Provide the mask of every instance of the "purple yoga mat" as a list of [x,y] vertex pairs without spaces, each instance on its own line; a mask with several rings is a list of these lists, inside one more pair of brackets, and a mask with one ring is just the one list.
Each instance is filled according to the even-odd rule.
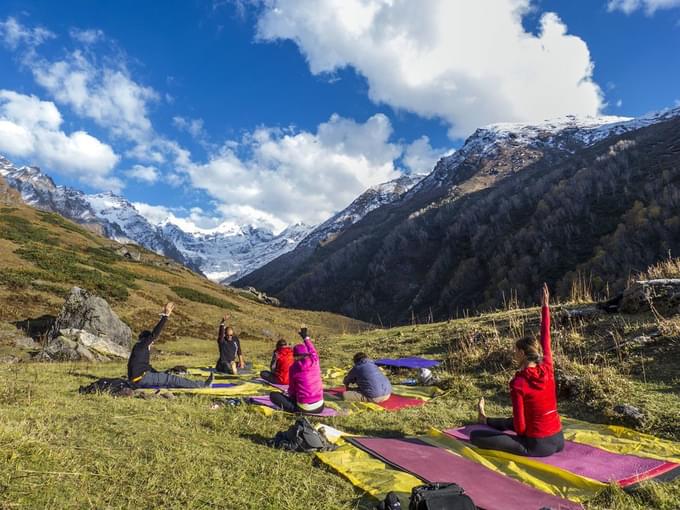
[[257,378],[253,380],[255,382],[268,385],[274,387],[287,394],[288,388],[290,386],[283,384],[279,384],[271,382],[261,378]]
[[[252,397],[249,399],[252,403],[265,406],[277,410],[282,410],[274,404],[268,396],[263,396],[261,397]],[[338,416],[338,411],[332,408],[326,407],[319,413],[304,413],[304,414],[312,416],[327,417]]]
[[435,447],[417,439],[350,438],[351,442],[391,465],[408,472],[429,483],[458,483],[472,499],[478,508],[486,510],[538,510],[542,508],[548,508],[552,510],[564,510],[581,509],[582,505],[540,491],[506,476],[492,471],[472,461],[456,455],[442,448]]
[[405,358],[391,359],[387,358],[375,360],[375,364],[381,366],[416,369],[421,368],[431,368],[440,364],[440,362],[436,360],[431,360],[418,357],[409,357]]
[[[565,449],[549,457],[533,458],[542,463],[563,469],[578,475],[586,477],[606,483],[613,482],[618,482],[625,486],[628,480],[642,476],[643,480],[661,471],[666,472],[663,468],[669,464],[668,462],[609,452],[596,447],[570,441],[565,441]],[[495,430],[490,427],[480,424],[443,431],[448,435],[463,441],[468,441],[473,430]],[[516,435],[511,431],[506,431],[510,435]]]

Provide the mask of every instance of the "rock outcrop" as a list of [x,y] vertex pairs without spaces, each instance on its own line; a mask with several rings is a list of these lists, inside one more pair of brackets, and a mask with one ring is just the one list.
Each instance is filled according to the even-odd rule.
[[63,330],[83,330],[97,337],[104,337],[116,344],[127,349],[132,345],[132,331],[126,324],[122,322],[104,299],[94,295],[83,289],[74,287],[71,291],[48,335],[49,342],[58,338]]
[[663,315],[674,315],[680,313],[680,279],[657,279],[655,280],[649,280],[637,281],[627,289],[623,293],[619,308],[621,312],[630,314],[646,312],[653,308],[654,310]]
[[76,361],[81,360],[94,362],[103,361],[108,361],[115,358],[126,359],[129,355],[129,349],[114,342],[106,336],[100,335],[94,335],[84,330],[76,329],[64,329],[59,331],[59,336],[49,341],[43,352],[43,360],[46,354],[49,360]]

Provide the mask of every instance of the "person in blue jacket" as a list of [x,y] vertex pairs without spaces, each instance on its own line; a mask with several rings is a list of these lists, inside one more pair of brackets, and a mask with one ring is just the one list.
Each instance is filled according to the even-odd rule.
[[[355,364],[345,377],[343,382],[347,390],[343,394],[344,400],[351,401],[358,401],[378,403],[384,402],[391,396],[392,388],[390,382],[380,369],[365,353],[360,352],[355,354],[353,360]],[[350,385],[356,385],[357,389],[350,389]]]

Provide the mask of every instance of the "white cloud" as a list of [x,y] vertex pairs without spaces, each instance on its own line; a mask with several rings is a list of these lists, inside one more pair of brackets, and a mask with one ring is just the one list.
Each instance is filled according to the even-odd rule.
[[69,34],[71,38],[81,43],[86,44],[93,44],[103,39],[104,37],[104,32],[99,29],[79,29],[74,27],[69,30]]
[[201,139],[205,138],[204,121],[201,119],[189,119],[179,116],[174,116],[173,119],[173,125],[179,130],[187,132],[197,139]]
[[601,90],[592,80],[593,66],[587,44],[579,37],[567,34],[567,28],[555,13],[547,13],[542,16],[538,35],[527,32],[522,25],[522,17],[531,9],[531,0],[488,0],[484,2],[453,2],[449,0],[431,0],[424,2],[403,0],[264,0],[257,28],[259,40],[291,39],[306,57],[312,74],[329,73],[350,65],[367,78],[371,100],[428,117],[445,119],[452,127],[450,136],[458,137],[468,134],[478,126],[499,121],[533,121],[569,114],[593,115],[598,113],[603,104]]
[[428,136],[422,136],[407,146],[402,160],[405,167],[412,173],[430,173],[439,159],[444,156],[449,154],[453,151],[444,149],[436,149],[431,147]]
[[121,190],[123,184],[111,174],[119,158],[110,146],[83,131],[77,131],[67,134],[61,130],[62,117],[54,103],[7,90],[0,90],[0,151],[15,156],[31,159],[64,175],[70,176],[99,189]]
[[150,184],[153,184],[158,181],[159,175],[158,169],[152,166],[148,166],[137,164],[135,164],[132,168],[125,172],[127,176],[133,179]]
[[647,15],[652,15],[658,10],[680,7],[680,0],[609,0],[608,5],[608,9],[610,12],[615,11],[621,11],[626,14],[630,14],[643,8]]
[[328,121],[318,126],[316,133],[261,128],[249,134],[238,144],[228,143],[205,164],[192,164],[186,170],[194,186],[205,190],[222,204],[218,207],[226,217],[237,221],[267,223],[279,230],[286,224],[301,221],[310,224],[318,223],[349,203],[368,187],[396,178],[400,173],[393,162],[402,155],[402,147],[389,141],[392,131],[389,119],[380,113],[361,123],[334,115]]
[[160,205],[153,205],[139,202],[135,202],[134,205],[138,212],[154,225],[169,223],[179,226],[184,232],[195,233],[201,232],[207,233],[219,227],[236,229],[239,227],[232,223],[226,224],[221,216],[208,215],[203,209],[196,207],[192,208],[188,211],[184,208],[171,208]]
[[5,45],[12,49],[16,49],[20,45],[25,45],[29,47],[35,47],[48,40],[57,37],[52,32],[42,27],[28,28],[19,23],[15,17],[9,17],[4,21],[0,21],[0,37]]

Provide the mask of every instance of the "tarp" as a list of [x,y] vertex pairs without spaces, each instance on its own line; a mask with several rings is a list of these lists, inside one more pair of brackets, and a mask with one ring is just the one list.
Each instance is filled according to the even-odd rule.
[[427,359],[419,357],[407,357],[405,358],[398,358],[394,359],[386,358],[375,360],[375,364],[381,366],[415,369],[424,368],[430,368],[435,367],[440,364],[440,361]]
[[384,462],[407,472],[426,482],[454,482],[462,486],[478,507],[488,510],[537,510],[544,507],[564,510],[582,508],[580,504],[538,490],[494,471],[445,449],[416,438],[349,438],[348,441],[370,453]]
[[[615,482],[625,488],[645,480],[664,476],[669,474],[680,466],[670,462],[610,452],[593,446],[565,440],[565,447],[562,451],[548,457],[538,458],[531,458],[532,462],[538,462],[568,471],[580,476],[585,477],[605,483]],[[468,442],[471,433],[476,430],[494,430],[484,425],[472,425],[465,427],[446,430],[445,433],[457,439]],[[503,453],[505,457],[523,465],[528,458],[498,451],[494,454]],[[480,454],[484,456],[487,450],[480,450]]]
[[[191,394],[217,396],[255,396],[262,395],[267,392],[267,388],[263,385],[251,382],[246,382],[239,384],[229,385],[225,387],[186,388],[162,388],[176,394]],[[141,389],[138,391],[151,392],[160,391],[157,389]]]

